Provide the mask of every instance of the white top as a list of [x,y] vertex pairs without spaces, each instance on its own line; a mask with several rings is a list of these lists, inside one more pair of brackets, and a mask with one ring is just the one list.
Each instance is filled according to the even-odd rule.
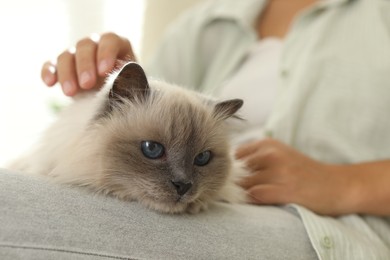
[[240,134],[235,138],[234,143],[241,143],[263,137],[263,130],[268,118],[271,113],[274,104],[279,77],[278,76],[280,55],[282,50],[282,40],[275,38],[266,38],[258,42],[252,47],[243,63],[234,75],[225,82],[221,88],[214,94],[221,100],[239,98],[244,100],[244,105],[240,110],[239,115],[246,121],[237,123],[237,129]]

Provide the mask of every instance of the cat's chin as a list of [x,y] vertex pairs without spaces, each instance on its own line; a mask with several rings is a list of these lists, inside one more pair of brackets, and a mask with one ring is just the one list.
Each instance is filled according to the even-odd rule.
[[192,201],[190,202],[181,200],[171,201],[163,201],[165,202],[146,199],[143,200],[139,203],[143,204],[149,208],[157,211],[162,213],[171,214],[177,214],[186,213],[195,214],[207,209],[207,203],[203,201],[199,200]]
[[176,214],[187,213],[194,214],[206,209],[207,209],[206,199],[201,196],[195,192],[190,192],[184,196],[180,196],[173,192],[159,193],[151,192],[150,190],[136,191],[133,189],[121,188],[123,189],[113,189],[113,187],[102,189],[100,185],[96,185],[98,186],[93,188],[95,191],[104,193],[105,194],[109,194],[122,200],[129,201],[136,201],[146,207],[155,211],[168,214]]
[[152,209],[162,213],[173,214],[177,214],[184,213],[186,209],[188,204],[184,203],[168,204],[170,203],[156,203],[150,202],[152,203],[145,203],[147,204],[146,206]]

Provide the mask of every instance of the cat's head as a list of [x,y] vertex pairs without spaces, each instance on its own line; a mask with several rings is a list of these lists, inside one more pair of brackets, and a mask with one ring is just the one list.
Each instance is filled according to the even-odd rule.
[[228,140],[228,133],[225,120],[234,115],[243,104],[242,100],[237,99],[220,102],[216,102],[197,93],[159,81],[148,81],[142,68],[137,63],[128,63],[120,70],[113,82],[103,110],[97,118],[95,130],[103,143],[101,156],[102,176],[100,183],[102,189],[125,199],[134,199],[158,211],[174,213],[185,211],[190,204],[213,199],[228,180],[231,168],[231,158]]

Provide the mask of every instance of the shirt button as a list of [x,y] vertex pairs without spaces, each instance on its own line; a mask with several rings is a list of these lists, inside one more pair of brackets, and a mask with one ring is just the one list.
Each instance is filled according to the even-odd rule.
[[323,247],[329,249],[333,247],[333,243],[332,239],[328,236],[324,236],[321,240],[321,243]]
[[280,73],[283,78],[289,77],[288,76],[289,72],[287,68],[282,68],[284,69],[281,69]]
[[265,133],[265,137],[272,138],[273,136],[273,132],[271,130],[267,130]]

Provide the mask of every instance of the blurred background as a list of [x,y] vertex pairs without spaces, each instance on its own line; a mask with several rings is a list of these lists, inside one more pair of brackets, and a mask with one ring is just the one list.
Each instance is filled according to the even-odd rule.
[[0,0],[0,157],[0,167],[26,150],[37,140],[42,132],[56,117],[55,111],[61,106],[67,104],[71,101],[63,95],[58,86],[49,89],[40,81],[40,72],[41,66],[46,60],[53,59],[64,50],[71,47],[80,39],[95,33],[100,33],[109,31],[117,33],[130,39],[137,57],[142,61],[152,52],[165,28],[173,20],[184,10],[195,4],[207,0],[33,0]]

